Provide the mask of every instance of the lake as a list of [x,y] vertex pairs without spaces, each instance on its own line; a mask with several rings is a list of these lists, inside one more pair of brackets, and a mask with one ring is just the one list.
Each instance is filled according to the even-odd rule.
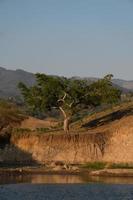
[[0,200],[109,200],[133,200],[133,178],[123,178],[95,177],[91,177],[84,175],[27,175],[22,175],[20,176],[0,176]]

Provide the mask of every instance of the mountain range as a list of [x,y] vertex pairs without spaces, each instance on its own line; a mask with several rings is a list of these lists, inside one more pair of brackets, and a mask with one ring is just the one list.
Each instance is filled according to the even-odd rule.
[[[20,97],[20,92],[17,86],[19,82],[24,82],[26,85],[31,86],[31,85],[35,84],[35,76],[34,74],[20,69],[14,70],[9,70],[2,67],[0,67],[0,98],[18,97]],[[125,92],[132,91],[133,93],[133,81],[129,81],[120,79],[113,79],[112,81],[114,85],[121,89]],[[71,77],[74,79],[85,79],[89,81],[90,82],[92,82],[98,79],[98,78],[89,77],[85,78],[77,77]]]

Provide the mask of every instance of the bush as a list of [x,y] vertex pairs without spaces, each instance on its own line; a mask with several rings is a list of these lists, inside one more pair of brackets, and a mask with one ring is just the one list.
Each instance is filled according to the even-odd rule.
[[24,119],[26,118],[23,112],[19,109],[18,108],[17,106],[12,103],[8,102],[4,100],[0,100],[0,129],[1,129],[8,126],[12,126],[18,124]]
[[104,169],[106,167],[106,163],[104,162],[92,162],[90,163],[89,163],[82,165],[82,168],[84,168],[92,170],[97,170]]
[[109,164],[111,165],[107,168],[114,169],[133,169],[133,164],[125,163],[112,163],[114,164]]
[[18,133],[31,132],[31,129],[27,128],[16,128],[15,127],[14,132]]
[[50,129],[48,128],[36,128],[36,131],[39,132],[43,133],[44,132],[50,131]]

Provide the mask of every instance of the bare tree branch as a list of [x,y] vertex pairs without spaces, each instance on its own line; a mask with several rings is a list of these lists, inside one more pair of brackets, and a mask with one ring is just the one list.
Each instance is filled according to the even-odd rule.
[[63,115],[66,120],[67,116],[67,115],[63,108],[60,106],[59,108]]
[[59,99],[58,102],[62,102],[65,103],[65,99],[67,95],[67,93],[65,91],[64,94],[63,98]]
[[65,99],[67,95],[66,91],[64,94],[63,100],[65,100]]
[[68,105],[71,109],[74,103],[74,100]]

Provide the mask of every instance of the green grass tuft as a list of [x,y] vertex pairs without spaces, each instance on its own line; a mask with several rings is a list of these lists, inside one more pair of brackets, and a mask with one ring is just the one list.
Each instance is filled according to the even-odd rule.
[[94,162],[90,163],[87,163],[81,166],[83,168],[93,170],[97,170],[104,169],[106,167],[106,163],[104,162]]
[[112,169],[133,169],[133,164],[125,163],[112,163],[114,164],[109,164],[111,165],[107,168]]

